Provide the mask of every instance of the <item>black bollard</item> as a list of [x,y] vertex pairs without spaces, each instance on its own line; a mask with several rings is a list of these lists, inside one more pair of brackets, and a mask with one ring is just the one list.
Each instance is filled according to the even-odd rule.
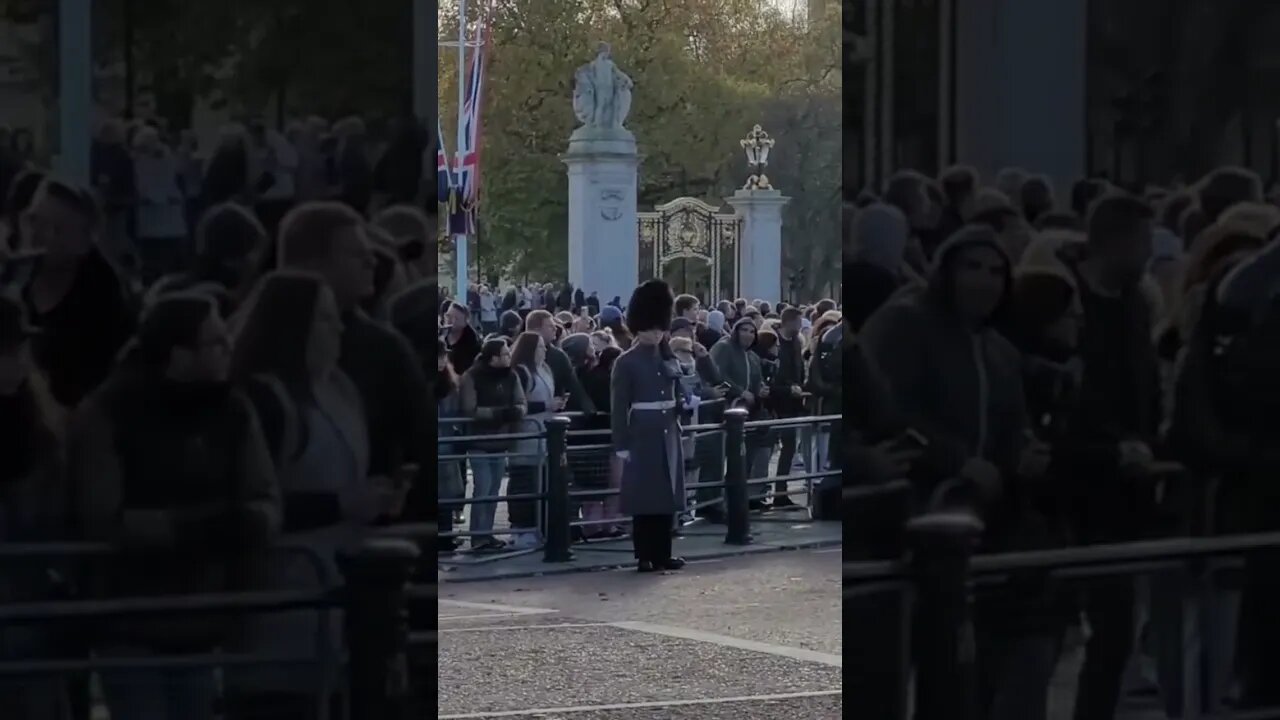
[[726,460],[725,487],[724,500],[727,526],[725,543],[732,545],[747,545],[751,543],[749,515],[749,498],[746,474],[745,449],[745,430],[744,425],[749,413],[743,408],[732,408],[724,412],[724,429]]
[[574,558],[570,549],[572,516],[570,510],[569,480],[566,471],[566,434],[571,421],[564,417],[552,417],[545,422],[547,437],[547,495],[545,500],[546,534],[543,562],[568,562]]
[[351,717],[393,720],[406,717],[410,699],[406,651],[408,638],[407,586],[419,554],[417,547],[410,541],[391,538],[374,538],[338,554],[338,565],[344,577],[345,635],[349,654],[348,675]]
[[[842,612],[844,632],[859,639],[845,648],[845,693],[867,717],[903,720],[908,718],[908,684],[911,666],[911,631],[906,583],[850,581],[846,575]],[[912,485],[905,480],[844,489],[844,560],[853,564],[906,558],[905,529],[912,512]]]
[[972,598],[968,573],[974,546],[983,530],[982,522],[970,513],[954,512],[923,516],[908,523],[907,534],[911,545],[918,600],[914,636],[916,720],[976,720],[978,715],[976,681],[976,643],[972,618]]

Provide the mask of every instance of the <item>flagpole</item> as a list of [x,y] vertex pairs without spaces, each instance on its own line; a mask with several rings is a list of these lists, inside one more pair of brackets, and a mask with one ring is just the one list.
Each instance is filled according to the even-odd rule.
[[[466,72],[466,17],[467,0],[458,0],[459,14],[458,41],[458,116],[456,153],[460,153],[465,144],[464,139],[465,128],[464,123],[465,88],[467,83]],[[468,238],[465,232],[454,234],[456,267],[456,297],[465,304],[467,295],[467,285],[469,277],[467,260]],[[457,201],[460,205],[463,199],[459,197]],[[456,161],[461,162],[462,158],[459,156]]]

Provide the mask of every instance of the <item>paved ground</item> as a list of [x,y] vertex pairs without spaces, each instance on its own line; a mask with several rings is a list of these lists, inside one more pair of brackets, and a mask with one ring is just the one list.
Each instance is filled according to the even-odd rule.
[[634,720],[660,718],[825,720],[841,717],[840,549],[828,548],[696,562],[676,573],[641,575],[629,570],[442,586],[438,613],[440,630],[438,715],[442,718],[598,718],[602,720]]

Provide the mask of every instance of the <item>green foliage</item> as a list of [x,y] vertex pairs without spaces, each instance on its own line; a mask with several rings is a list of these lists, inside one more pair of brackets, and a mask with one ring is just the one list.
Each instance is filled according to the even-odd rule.
[[[489,71],[483,120],[480,264],[487,275],[498,268],[515,277],[564,278],[567,235],[567,179],[560,156],[576,123],[571,108],[574,68],[590,60],[597,42],[611,42],[616,62],[635,82],[632,113],[627,122],[641,148],[639,203],[642,210],[687,194],[719,205],[748,175],[738,141],[758,122],[778,140],[768,174],[774,186],[793,198],[784,221],[785,279],[794,268],[808,267],[803,292],[815,292],[838,282],[840,150],[840,9],[810,31],[757,0],[510,0],[497,3],[493,25],[493,58]],[[449,149],[455,134],[447,124],[457,115],[456,53],[441,53],[439,103]],[[447,10],[440,23],[442,29],[457,26]]]

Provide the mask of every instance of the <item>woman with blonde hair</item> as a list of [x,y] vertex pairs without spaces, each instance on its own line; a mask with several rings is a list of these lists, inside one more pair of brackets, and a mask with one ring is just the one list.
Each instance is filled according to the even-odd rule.
[[[568,398],[556,395],[554,374],[547,362],[547,346],[539,332],[527,331],[517,337],[511,351],[511,365],[521,383],[525,400],[525,416],[521,432],[541,432],[547,419],[564,409]],[[538,440],[520,442],[515,454],[509,460],[508,494],[514,495],[539,492],[541,484],[541,472],[546,454],[543,442]],[[537,505],[530,501],[509,501],[508,508],[510,522],[518,547],[531,547],[537,544]]]

